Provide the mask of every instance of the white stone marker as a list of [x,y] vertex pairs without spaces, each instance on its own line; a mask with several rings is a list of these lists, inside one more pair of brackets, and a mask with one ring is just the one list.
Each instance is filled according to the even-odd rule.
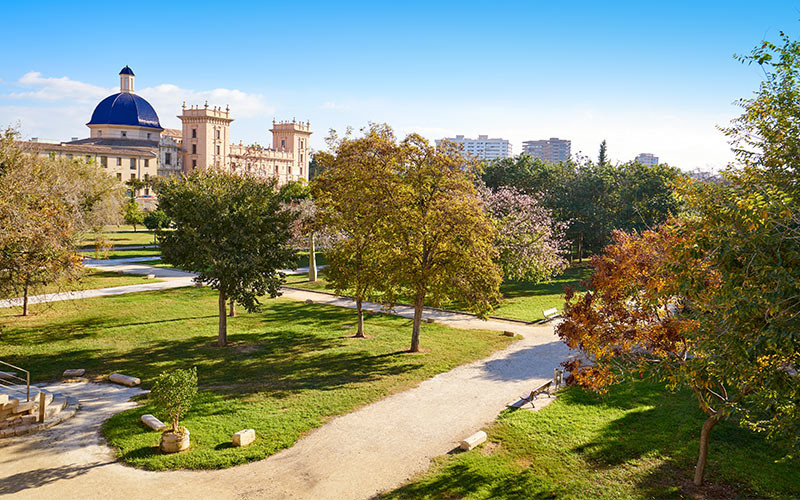
[[146,277],[146,279],[155,279],[155,274],[147,274]]
[[167,425],[162,422],[154,416],[150,414],[145,414],[141,416],[141,421],[150,428],[157,431],[162,431],[167,429]]
[[68,369],[64,371],[62,376],[65,378],[69,378],[82,377],[85,373],[85,369]]
[[235,433],[232,437],[232,443],[234,447],[240,447],[247,446],[255,440],[255,433],[254,429],[246,429]]
[[480,444],[486,441],[488,435],[483,431],[479,431],[472,435],[461,442],[460,447],[461,449],[466,451],[470,450],[474,448]]
[[109,376],[109,380],[113,382],[132,387],[140,384],[140,379],[138,378],[125,375],[117,373],[114,373]]

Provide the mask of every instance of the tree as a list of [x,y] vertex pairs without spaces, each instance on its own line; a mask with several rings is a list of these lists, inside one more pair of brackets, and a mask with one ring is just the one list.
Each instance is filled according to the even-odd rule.
[[482,205],[474,184],[477,179],[477,166],[461,155],[454,145],[445,143],[436,149],[419,135],[411,134],[396,146],[395,160],[388,163],[388,175],[379,177],[369,188],[375,192],[376,203],[381,203],[384,222],[379,229],[379,241],[383,247],[380,256],[388,277],[384,298],[391,305],[400,293],[412,297],[414,309],[411,352],[419,351],[420,329],[424,305],[428,302],[434,305],[456,299],[480,316],[485,316],[499,299],[500,269],[496,263],[498,255],[494,245],[497,233]]
[[[168,228],[171,223],[171,221],[167,215],[159,208],[148,213],[143,219],[143,223],[148,230],[154,231]],[[155,232],[154,234],[154,245],[157,241]]]
[[284,276],[278,270],[295,266],[296,251],[288,246],[291,225],[296,215],[290,210],[285,209],[275,187],[275,180],[210,170],[196,173],[184,178],[164,180],[158,184],[159,207],[173,221],[174,231],[157,230],[164,262],[198,273],[195,281],[206,283],[219,291],[219,315],[218,346],[227,346],[226,300],[233,300],[252,312],[259,309],[259,296],[277,297]]
[[0,295],[23,297],[23,316],[28,314],[28,294],[40,286],[65,284],[79,278],[82,273],[81,260],[77,253],[77,243],[89,232],[98,232],[102,225],[114,221],[110,217],[119,211],[121,196],[118,184],[97,166],[83,161],[39,156],[24,149],[17,141],[17,133],[10,129],[0,136]]
[[607,143],[605,139],[601,142],[600,146],[598,158],[598,165],[602,167],[608,163],[607,150]]
[[727,170],[722,183],[679,181],[678,189],[685,211],[653,231],[646,231],[639,236],[616,233],[614,245],[592,260],[595,270],[589,292],[580,298],[569,294],[564,321],[557,330],[570,347],[581,349],[595,364],[586,366],[574,362],[571,367],[578,383],[600,389],[636,373],[691,388],[707,418],[700,431],[700,451],[693,481],[699,485],[703,481],[711,433],[718,421],[734,417],[744,426],[795,447],[800,446],[800,385],[797,381],[800,364],[800,284],[796,278],[800,272],[800,204],[797,197],[798,136],[794,133],[800,118],[800,88],[796,76],[800,66],[800,45],[783,36],[783,47],[765,42],[744,60],[763,65],[767,76],[755,98],[742,101],[744,112],[726,131],[742,165]]
[[498,235],[495,245],[499,252],[499,261],[506,279],[537,282],[551,277],[564,269],[566,262],[563,258],[564,248],[563,234],[566,224],[553,221],[550,211],[540,205],[535,198],[512,188],[504,186],[495,191],[484,189],[481,193],[486,210],[490,214]]
[[348,294],[354,298],[358,316],[356,337],[364,338],[363,315],[363,305],[387,279],[382,257],[383,247],[378,241],[387,206],[380,197],[385,193],[378,188],[390,175],[389,166],[397,160],[398,148],[393,132],[386,126],[372,125],[362,138],[346,137],[340,140],[332,135],[329,139],[330,153],[317,153],[315,158],[323,170],[313,183],[313,191],[317,202],[319,221],[331,233],[342,236],[332,242],[326,254],[327,263],[326,277],[338,294]]
[[179,432],[179,419],[185,415],[191,407],[192,402],[196,396],[198,388],[197,370],[195,366],[191,369],[178,369],[171,371],[164,371],[156,378],[149,396],[155,406],[168,416],[172,424],[172,432]]
[[123,207],[123,219],[126,224],[133,225],[135,231],[137,230],[136,226],[143,224],[144,217],[144,213],[139,206],[135,199],[132,198],[127,201]]

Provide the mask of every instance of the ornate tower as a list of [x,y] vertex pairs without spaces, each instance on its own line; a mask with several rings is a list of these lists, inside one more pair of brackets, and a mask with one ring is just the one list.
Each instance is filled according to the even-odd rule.
[[203,107],[195,106],[188,108],[183,104],[183,113],[177,117],[182,120],[182,147],[185,151],[184,156],[184,171],[188,173],[195,169],[205,169],[210,167],[221,168],[228,168],[230,149],[230,123],[234,120],[229,117],[229,106],[224,110],[218,107],[209,108],[207,101]]
[[133,71],[127,65],[120,71],[120,92],[129,93],[134,93],[134,79],[135,75]]
[[270,130],[273,135],[273,150],[291,153],[293,157],[292,165],[288,174],[289,180],[296,180],[302,178],[308,180],[309,146],[308,144],[311,133],[310,128],[310,122],[297,122],[294,118],[291,122],[287,121],[279,122],[273,121],[273,126]]

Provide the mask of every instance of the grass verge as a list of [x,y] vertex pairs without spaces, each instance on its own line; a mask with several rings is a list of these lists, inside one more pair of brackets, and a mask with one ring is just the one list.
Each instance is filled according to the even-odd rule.
[[[564,287],[568,286],[581,290],[580,283],[590,277],[593,268],[584,265],[568,268],[565,272],[549,281],[541,283],[535,283],[515,281],[507,281],[502,284],[500,290],[504,298],[502,302],[496,306],[491,315],[530,321],[535,321],[543,318],[542,311],[555,307],[559,310],[563,310],[564,298]],[[295,274],[287,276],[287,285],[310,290],[333,292],[328,283],[324,278],[324,268],[321,272],[322,277],[315,282],[309,282],[306,274]],[[458,310],[464,310],[458,303],[443,304],[442,307]]]
[[[411,328],[410,320],[381,314],[366,316],[367,339],[354,339],[355,311],[282,299],[266,300],[262,312],[229,318],[229,348],[215,348],[217,294],[209,288],[186,288],[52,304],[51,308],[28,319],[1,314],[0,358],[30,370],[36,380],[55,378],[66,368],[86,368],[88,376],[103,376],[117,371],[141,377],[145,388],[161,370],[197,366],[201,389],[197,402],[182,423],[191,431],[192,449],[176,455],[162,455],[158,450],[159,434],[144,427],[139,416],[156,411],[148,405],[113,416],[104,426],[104,433],[123,462],[153,470],[186,468],[195,469],[222,468],[263,458],[293,444],[300,436],[331,418],[409,388],[434,375],[482,357],[512,341],[498,332],[453,329],[439,324],[423,324],[422,353],[407,354]],[[255,428],[258,440],[246,448],[231,448],[231,434],[244,428]]]
[[[85,274],[78,281],[62,284],[53,284],[31,290],[30,296],[52,293],[96,289],[111,287],[151,283],[162,281],[157,279],[147,279],[143,276],[106,271],[89,268],[85,268]],[[35,304],[28,307],[37,308]]]
[[680,498],[797,498],[800,494],[800,469],[797,462],[778,462],[784,450],[730,421],[721,423],[713,430],[705,485],[699,489],[692,485],[693,470],[697,458],[700,427],[705,418],[690,392],[669,393],[659,384],[637,382],[614,388],[604,399],[575,387],[561,392],[557,401],[537,412],[524,410],[506,411],[488,430],[488,443],[471,451],[437,458],[431,471],[409,484],[382,497],[391,500],[416,499],[617,498],[621,499]]

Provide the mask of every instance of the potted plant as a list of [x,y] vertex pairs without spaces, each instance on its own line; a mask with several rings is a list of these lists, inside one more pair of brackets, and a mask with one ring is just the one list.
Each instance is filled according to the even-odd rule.
[[184,370],[180,369],[162,372],[157,378],[150,393],[150,398],[154,405],[164,414],[168,416],[172,423],[172,428],[162,432],[160,447],[163,452],[168,453],[180,452],[187,449],[190,445],[189,430],[179,425],[179,418],[183,417],[189,409],[197,391],[197,374],[196,367]]

